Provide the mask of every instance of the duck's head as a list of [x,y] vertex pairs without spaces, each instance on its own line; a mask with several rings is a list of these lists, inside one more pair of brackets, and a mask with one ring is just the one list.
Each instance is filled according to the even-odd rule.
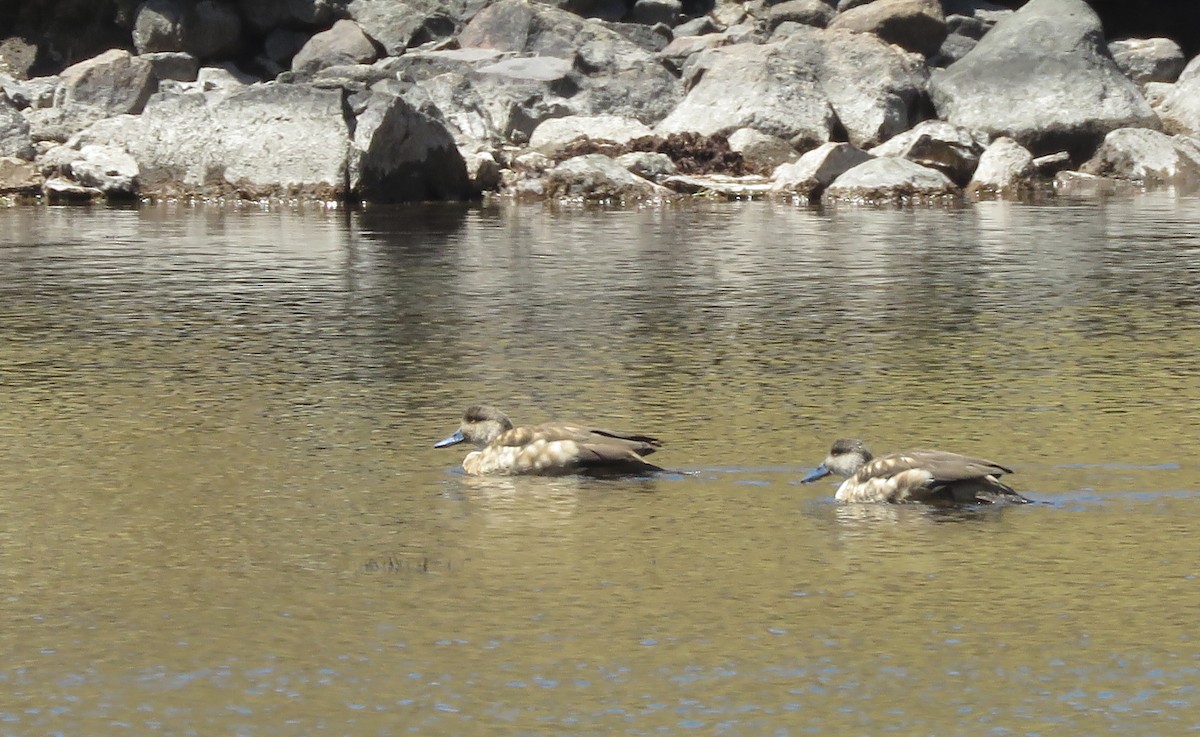
[[829,454],[821,464],[812,472],[801,480],[801,483],[808,483],[832,474],[843,477],[850,477],[873,459],[873,455],[862,441],[857,439],[839,439],[834,442]]
[[435,444],[434,448],[443,448],[466,442],[482,448],[489,444],[503,433],[513,428],[513,424],[507,416],[493,407],[486,405],[474,405],[465,412],[459,429],[451,435]]

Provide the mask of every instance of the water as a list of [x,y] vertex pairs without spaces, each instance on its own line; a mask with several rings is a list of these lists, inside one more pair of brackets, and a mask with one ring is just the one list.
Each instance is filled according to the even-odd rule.
[[[1044,207],[989,203],[963,210],[805,210],[766,204],[718,204],[662,210],[423,207],[321,210],[15,208],[0,212],[0,728],[0,734],[802,735],[807,734],[1172,735],[1200,729],[1199,500],[1200,200],[1144,196],[1129,200]],[[667,442],[654,461],[686,472],[652,480],[471,479],[456,471],[462,449],[434,451],[468,403],[492,401],[521,421],[582,418],[659,435]],[[877,451],[932,444],[1013,465],[1013,485],[1043,505],[962,512],[831,504],[833,485],[796,483],[840,435],[864,436]]]

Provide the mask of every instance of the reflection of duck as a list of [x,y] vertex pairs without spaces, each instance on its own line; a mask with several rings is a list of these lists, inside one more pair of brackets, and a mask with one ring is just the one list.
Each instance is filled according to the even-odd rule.
[[521,474],[554,475],[578,473],[603,474],[634,474],[663,471],[663,469],[644,460],[643,456],[654,453],[662,444],[657,439],[643,435],[611,431],[570,423],[554,422],[526,427],[515,427],[507,416],[490,406],[478,405],[466,410],[459,430],[434,445],[439,449],[468,441],[479,448],[465,456],[462,466],[469,475],[514,475]]
[[875,458],[860,439],[838,439],[824,462],[801,481],[807,483],[831,474],[845,477],[834,497],[840,502],[916,502],[964,504],[1026,503],[1030,501],[999,480],[999,476],[1013,471],[994,462],[939,450],[917,450],[894,453]]

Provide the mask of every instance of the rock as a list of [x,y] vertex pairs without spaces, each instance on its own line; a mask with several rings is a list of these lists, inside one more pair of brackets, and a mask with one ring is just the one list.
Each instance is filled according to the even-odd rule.
[[1169,185],[1194,186],[1200,182],[1200,151],[1194,142],[1189,142],[1148,129],[1128,128],[1110,131],[1091,159],[1079,167],[1082,173],[1119,179],[1133,180],[1146,185]]
[[801,156],[788,142],[780,138],[762,133],[752,128],[741,128],[729,135],[728,142],[731,150],[740,154],[749,170],[764,173],[772,172],[779,165],[796,160]]
[[61,84],[61,78],[57,76],[41,77],[23,80],[17,80],[7,75],[0,74],[0,90],[18,110],[23,110],[29,108],[47,108],[53,106],[55,93]]
[[835,15],[834,10],[825,0],[787,0],[771,6],[767,14],[767,26],[773,30],[786,21],[817,27],[826,27],[831,22]]
[[709,34],[711,35],[677,37],[658,53],[658,58],[675,70],[681,70],[687,62],[689,58],[700,52],[724,46],[730,43],[729,37],[724,34]]
[[340,65],[353,64],[369,64],[375,61],[378,55],[375,46],[354,20],[339,20],[328,30],[314,35],[292,59],[291,70],[300,74],[310,75],[324,68]]
[[657,128],[662,133],[693,131],[703,134],[728,133],[746,126],[783,139],[798,150],[808,150],[830,139],[839,121],[854,145],[873,146],[911,126],[926,81],[925,70],[919,59],[866,34],[808,29],[784,40],[765,44],[728,46],[697,55],[685,70],[685,81],[691,84],[686,97]]
[[600,154],[589,154],[569,159],[559,164],[548,172],[545,184],[545,192],[548,197],[560,199],[580,199],[585,201],[600,202],[630,203],[648,200],[660,200],[672,196],[670,191],[630,172],[608,156]]
[[770,192],[771,181],[762,176],[731,176],[716,174],[708,175],[677,175],[666,178],[663,182],[664,186],[676,192],[701,197],[717,198],[729,200],[743,200],[761,198]]
[[69,67],[60,74],[61,82],[57,88],[53,107],[26,111],[31,137],[36,141],[61,141],[99,120],[119,114],[131,114],[140,112],[157,86],[151,63],[122,50],[114,49]]
[[80,158],[74,160],[66,167],[73,180],[86,187],[97,189],[109,198],[122,198],[135,196],[137,192],[138,167],[136,161],[123,150],[105,145],[85,145],[79,150]]
[[1053,176],[1060,171],[1069,168],[1071,164],[1071,158],[1069,152],[1062,151],[1033,158],[1032,162],[1039,175],[1049,177]]
[[10,156],[0,156],[0,195],[23,195],[36,194],[42,187],[44,180],[36,165],[24,159]]
[[795,148],[805,150],[830,139],[837,120],[820,81],[823,42],[795,43],[789,40],[759,45],[742,44],[723,47],[702,53],[689,64],[687,80],[691,86],[685,97],[657,127],[659,134],[694,132],[704,135],[725,134],[747,126],[785,140]]
[[377,91],[354,97],[351,102],[357,112],[349,160],[349,189],[358,196],[371,202],[390,202],[467,199],[474,194],[464,161],[448,131],[434,120],[418,111],[401,96]]
[[495,191],[500,188],[502,182],[501,167],[492,153],[484,151],[482,152],[471,152],[463,154],[467,175],[470,182],[472,192],[479,193],[490,191]]
[[884,158],[873,158],[850,169],[837,178],[823,193],[822,202],[850,201],[876,203],[934,200],[958,197],[959,191],[952,181],[939,171],[927,168],[906,159],[888,157]]
[[645,51],[652,54],[659,52],[674,39],[673,29],[662,23],[647,25],[630,22],[618,22],[596,21]]
[[328,26],[333,17],[333,5],[340,7],[346,4],[340,0],[335,3],[330,0],[240,0],[239,7],[242,15],[250,27],[261,34],[269,33],[275,30],[298,26],[311,28]]
[[199,0],[194,7],[184,26],[184,48],[179,50],[188,52],[202,60],[229,58],[236,55],[241,47],[241,20],[235,8],[227,3],[214,0]]
[[892,156],[905,158],[927,167],[941,171],[957,184],[964,185],[969,181],[988,143],[989,137],[985,134],[938,120],[930,120],[921,122],[915,127],[890,139],[869,151],[873,156],[880,157]]
[[184,52],[149,52],[138,57],[150,63],[154,77],[159,81],[168,80],[191,82],[196,80],[199,68],[199,62],[194,55]]
[[1157,114],[1161,106],[1175,86],[1174,84],[1153,82],[1147,82],[1143,87],[1143,94],[1148,103]]
[[0,75],[10,75],[17,79],[26,79],[37,62],[38,46],[34,41],[10,33],[0,33],[0,41]]
[[673,28],[673,39],[688,36],[700,36],[714,33],[720,30],[718,26],[710,15],[703,15],[680,24]]
[[1151,38],[1149,39],[1129,39],[1110,42],[1108,48],[1119,69],[1135,84],[1142,86],[1149,82],[1170,83],[1176,81],[1186,64],[1186,59],[1180,46],[1172,40],[1165,38]]
[[852,8],[840,13],[829,24],[830,29],[843,29],[863,33],[873,33],[889,43],[898,45],[910,51],[928,56],[935,54],[941,46],[947,35],[946,21],[939,0],[875,0],[867,4]]
[[773,174],[772,193],[803,197],[809,201],[819,197],[822,192],[834,181],[845,172],[871,159],[872,155],[847,143],[828,142],[804,154],[797,162],[780,165]]
[[479,68],[468,76],[490,130],[495,131],[499,138],[519,143],[526,141],[536,127],[546,119],[586,113],[576,98],[578,88],[570,63],[563,59],[552,57],[523,57],[505,59]]
[[678,23],[683,8],[681,0],[636,0],[631,11],[632,20],[636,23],[652,26],[659,23],[672,27]]
[[530,137],[529,147],[550,155],[577,139],[586,139],[594,141],[605,141],[620,144],[625,144],[635,139],[652,135],[651,129],[635,119],[609,115],[598,116],[571,116],[547,119],[539,124]]
[[1016,194],[1031,186],[1037,172],[1031,152],[1013,139],[1001,136],[991,143],[983,153],[972,177],[966,188],[967,193],[974,196],[987,195],[997,195],[1002,196]]
[[97,188],[85,186],[63,178],[55,177],[45,181],[43,188],[43,194],[50,203],[90,202],[103,197],[103,193]]
[[56,106],[66,107],[77,106],[88,106],[110,115],[139,113],[157,86],[152,64],[123,50],[113,49],[93,58],[70,66],[61,73],[62,84],[59,90],[60,100],[56,100]]
[[1162,123],[1163,130],[1169,133],[1181,133],[1191,135],[1200,135],[1200,74],[1189,74],[1186,68],[1178,80],[1162,98],[1155,109]]
[[139,54],[154,52],[176,52],[184,50],[184,38],[185,18],[191,5],[183,0],[147,0],[137,8],[132,36],[133,44]]
[[602,25],[552,7],[522,0],[500,0],[477,13],[457,39],[463,48],[479,48],[522,53],[563,60],[574,72],[572,77],[578,91],[570,106],[575,114],[612,114],[636,118],[649,125],[662,119],[681,98],[679,81],[649,52]]
[[635,151],[620,155],[614,160],[620,165],[636,175],[652,181],[657,182],[676,173],[677,169],[674,161],[664,153]]
[[33,159],[35,154],[28,121],[4,95],[0,95],[0,157],[14,157],[27,160]]
[[1074,171],[1062,171],[1055,176],[1053,184],[1055,192],[1061,197],[1092,198],[1117,195],[1134,191],[1134,186],[1128,182],[1122,182],[1105,177]]
[[1135,86],[1118,69],[1103,44],[1103,34],[1099,19],[1083,0],[1033,0],[993,28],[970,53],[946,69],[933,72],[930,91],[939,117],[952,123],[996,135],[1008,135],[1037,153],[1064,149],[1082,153],[1094,147],[1108,131],[1122,127],[1158,127],[1158,120]]
[[380,44],[388,56],[397,56],[404,53],[406,49],[432,41],[451,37],[459,30],[463,19],[458,14],[472,14],[485,3],[481,0],[438,3],[432,0],[352,0],[347,7],[350,16],[366,34]]
[[312,85],[322,88],[340,88],[348,91],[361,92],[380,83],[392,84],[396,82],[395,77],[376,64],[345,64],[347,65],[332,66],[321,69],[310,80]]

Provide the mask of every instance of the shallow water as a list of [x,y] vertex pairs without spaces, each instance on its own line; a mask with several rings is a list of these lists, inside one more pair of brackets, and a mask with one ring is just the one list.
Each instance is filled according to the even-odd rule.
[[[961,210],[816,212],[760,203],[617,211],[441,207],[373,208],[366,211],[34,208],[0,209],[0,616],[0,735],[53,734],[726,734],[1160,735],[1200,729],[1200,536],[1199,428],[1200,424],[1200,200],[1150,196],[1101,204],[1034,206],[988,203]],[[660,435],[667,443],[654,460],[681,472],[656,479],[471,479],[457,470],[461,449],[434,451],[468,403],[488,399],[522,421],[579,418]],[[934,444],[1014,466],[1013,485],[1044,503],[996,511],[832,505],[833,485],[796,483],[842,435],[865,436],[877,451]]]

